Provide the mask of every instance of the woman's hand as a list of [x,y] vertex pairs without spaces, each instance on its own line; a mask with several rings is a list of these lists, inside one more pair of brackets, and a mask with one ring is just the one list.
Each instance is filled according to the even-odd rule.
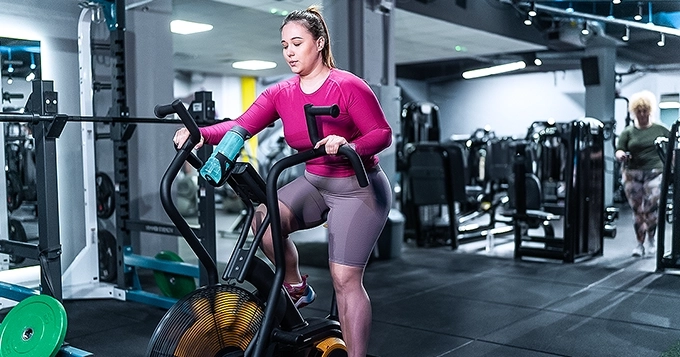
[[[187,129],[183,127],[176,131],[176,132],[173,138],[173,141],[177,149],[181,149],[184,144],[189,137],[190,137],[190,133]],[[195,149],[199,149],[203,144],[204,143],[204,139],[201,135],[201,137],[198,143],[196,144]]]
[[622,162],[630,159],[631,157],[629,153],[625,152],[622,150],[618,150],[615,152],[615,156],[617,160]]
[[316,149],[325,144],[325,149],[327,154],[332,155],[337,155],[339,147],[349,142],[343,137],[335,135],[330,135],[322,139],[317,142],[314,148]]

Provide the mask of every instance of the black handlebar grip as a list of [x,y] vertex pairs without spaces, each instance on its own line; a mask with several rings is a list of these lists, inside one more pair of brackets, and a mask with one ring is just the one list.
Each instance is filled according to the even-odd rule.
[[329,115],[335,118],[340,114],[339,105],[335,104],[330,106],[314,106],[310,104],[305,105],[306,113],[317,116],[320,115]]
[[314,106],[311,104],[305,104],[304,108],[307,125],[310,138],[312,146],[314,145],[320,140],[317,123],[316,122],[316,116],[321,115],[329,115],[333,117],[337,117],[340,111],[337,104],[330,106]]
[[360,187],[364,188],[368,186],[369,182],[367,174],[365,168],[361,159],[354,149],[347,145],[343,145],[338,148],[338,153],[343,155],[348,158],[355,172]]
[[168,115],[171,114],[175,113],[175,109],[173,107],[174,101],[172,104],[162,105],[156,105],[154,109],[154,113],[157,118],[163,118]]

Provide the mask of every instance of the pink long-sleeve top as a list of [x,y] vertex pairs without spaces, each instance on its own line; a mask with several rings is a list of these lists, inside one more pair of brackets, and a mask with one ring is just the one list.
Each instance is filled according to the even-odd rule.
[[[337,69],[332,69],[329,76],[319,89],[308,95],[301,90],[298,76],[276,84],[266,89],[255,101],[246,112],[233,121],[227,121],[199,129],[206,143],[213,145],[218,144],[227,131],[235,125],[241,126],[254,136],[278,119],[282,119],[285,141],[293,148],[299,151],[311,149],[315,143],[311,143],[306,124],[304,105],[309,103],[318,106],[330,106],[336,103],[340,109],[340,115],[336,118],[329,116],[317,116],[320,139],[332,134],[344,137],[348,142],[353,144],[356,151],[361,157],[366,169],[372,168],[380,162],[376,155],[391,144],[392,132],[376,97],[368,85],[363,80],[349,72]],[[348,160],[340,155],[326,155],[306,162],[306,169],[309,173],[327,177],[344,177],[355,175]]]

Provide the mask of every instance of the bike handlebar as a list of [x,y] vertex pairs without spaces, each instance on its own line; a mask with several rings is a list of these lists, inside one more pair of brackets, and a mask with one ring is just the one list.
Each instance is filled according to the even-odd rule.
[[[304,109],[309,134],[312,145],[314,145],[320,140],[316,116],[324,115],[328,115],[335,118],[340,114],[339,106],[336,104],[329,106],[314,106],[311,104],[305,104]],[[367,187],[369,183],[365,168],[361,159],[354,149],[347,145],[343,145],[338,149],[338,153],[343,155],[349,159],[350,163],[354,170],[358,180],[360,187]],[[325,154],[325,148],[323,152]]]

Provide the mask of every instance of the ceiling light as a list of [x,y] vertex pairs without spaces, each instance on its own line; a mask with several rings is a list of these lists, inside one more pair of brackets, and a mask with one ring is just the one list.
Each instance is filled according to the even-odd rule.
[[541,66],[543,63],[541,59],[537,58],[534,59],[534,64],[537,66]]
[[564,10],[567,12],[574,12],[574,10],[571,2],[569,2],[569,4],[567,8]]
[[623,35],[621,39],[626,42],[629,41],[630,37],[630,30],[629,26],[626,26],[624,35]]
[[262,70],[275,68],[277,65],[275,62],[258,60],[246,60],[244,61],[239,61],[232,63],[232,67],[236,69],[253,70]]
[[172,20],[171,23],[171,32],[173,33],[186,35],[196,33],[209,31],[213,29],[213,26],[209,24],[199,23],[181,20]]
[[676,94],[662,94],[660,99],[659,106],[660,109],[680,109],[680,94],[674,93]]
[[537,15],[535,2],[532,1],[531,4],[530,10],[528,12],[528,16],[533,17],[535,17]]
[[641,21],[642,19],[642,4],[640,3],[638,3],[638,13],[632,18],[637,21]]
[[463,72],[462,77],[465,79],[470,79],[505,73],[522,69],[526,68],[526,63],[523,61],[514,62],[490,67],[486,68],[477,69]]
[[527,16],[524,21],[524,23],[526,26],[530,26],[532,25],[532,21],[531,16],[527,15]]
[[584,35],[588,35],[590,32],[588,28],[588,22],[586,21],[584,21],[583,27],[581,31],[581,34]]
[[34,72],[30,72],[26,77],[27,78],[25,78],[27,82],[30,82],[35,79],[35,74]]
[[13,79],[11,76],[7,78],[7,84],[10,85],[13,83]]
[[658,46],[661,47],[665,46],[665,35],[664,33],[660,33],[660,38],[658,42],[657,43]]
[[621,0],[613,0],[612,3],[615,4],[620,4],[621,2]]

